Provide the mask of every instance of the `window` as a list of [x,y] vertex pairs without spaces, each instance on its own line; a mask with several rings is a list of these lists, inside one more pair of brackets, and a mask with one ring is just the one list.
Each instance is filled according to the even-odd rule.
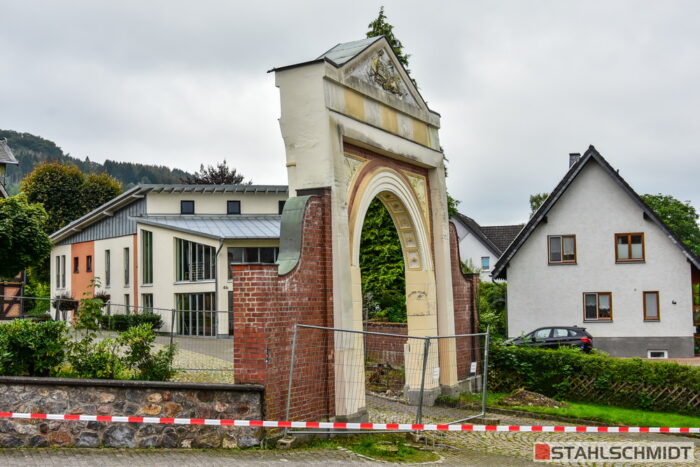
[[124,272],[124,287],[128,287],[130,283],[130,259],[129,255],[130,253],[130,249],[128,248],[124,248],[123,252],[124,256],[123,258]]
[[[228,264],[238,264],[257,263],[272,264],[276,263],[279,252],[279,248],[275,247],[231,247],[227,249],[228,257]],[[228,277],[231,278],[231,272],[229,267]]]
[[105,286],[108,287],[111,285],[111,251],[109,250],[105,250]]
[[549,264],[576,264],[576,244],[575,235],[560,235],[558,236],[548,236],[548,246]]
[[74,257],[73,260],[73,274],[78,274],[79,272],[79,259],[78,257]]
[[205,245],[180,239],[176,239],[176,281],[192,281],[213,280],[215,276],[215,266],[216,258],[215,248],[210,246]]
[[482,270],[489,270],[490,266],[490,257],[481,257],[481,260]]
[[229,200],[228,202],[227,200],[227,214],[232,215],[242,214],[241,213],[241,202],[239,201],[233,201]]
[[659,298],[659,293],[656,291],[651,291],[649,292],[643,292],[644,307],[644,321],[660,321]]
[[555,328],[552,333],[552,337],[569,337],[571,332],[567,329],[561,328]]
[[615,234],[616,254],[616,262],[643,262],[645,259],[644,233],[633,233],[629,234]]
[[62,288],[61,283],[61,258],[60,256],[56,256],[56,274],[55,278],[56,288]]
[[61,284],[60,288],[66,288],[66,256],[62,254],[61,259]]
[[543,328],[545,329],[540,329],[534,332],[532,337],[536,339],[537,340],[541,340],[549,338],[551,333],[551,328]]
[[152,313],[153,311],[153,294],[143,294],[141,295],[142,301],[142,311],[145,313]]
[[650,359],[664,359],[668,358],[668,351],[666,350],[648,350],[647,354],[647,358]]
[[141,230],[142,240],[142,284],[153,284],[153,235],[151,231]]
[[177,313],[176,318],[176,332],[181,335],[204,336],[215,337],[217,332],[217,325],[216,312],[214,312],[214,293],[191,293],[187,294],[175,294],[176,298]]
[[92,268],[93,264],[92,263],[93,257],[90,255],[89,254],[86,258],[86,272],[92,272]]
[[598,320],[603,321],[612,321],[612,295],[608,292],[597,292],[595,293],[584,293],[584,321],[594,321]]
[[278,202],[278,214],[282,215],[284,207],[286,203],[286,200],[282,200]]
[[124,300],[125,314],[129,314],[130,310],[130,298],[129,294],[125,294],[124,296]]
[[194,214],[194,201],[192,200],[182,200],[180,204],[181,204],[181,214]]

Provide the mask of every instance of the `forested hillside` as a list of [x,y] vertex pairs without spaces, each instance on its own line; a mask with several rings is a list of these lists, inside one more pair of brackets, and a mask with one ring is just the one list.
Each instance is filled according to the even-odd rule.
[[107,173],[121,182],[125,189],[140,183],[180,183],[181,178],[188,178],[189,174],[181,170],[169,168],[165,166],[146,165],[137,163],[112,161],[108,159],[104,164],[90,161],[87,157],[83,160],[73,157],[69,154],[64,154],[61,148],[51,141],[28,133],[20,133],[10,130],[0,130],[0,139],[6,138],[19,163],[18,167],[10,164],[7,168],[7,188],[11,195],[19,192],[19,183],[27,174],[31,172],[36,164],[46,161],[57,161],[74,164],[84,173]]

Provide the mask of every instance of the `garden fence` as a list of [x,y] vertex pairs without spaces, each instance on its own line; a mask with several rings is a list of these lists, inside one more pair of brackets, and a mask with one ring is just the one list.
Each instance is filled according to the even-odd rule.
[[[293,335],[285,420],[349,420],[373,423],[423,423],[424,408],[433,405],[441,392],[441,371],[456,371],[456,375],[449,375],[460,382],[454,388],[454,393],[465,392],[477,393],[481,403],[481,411],[460,420],[440,419],[440,423],[456,423],[484,416],[487,384],[485,368],[488,364],[488,333],[470,334],[441,337],[423,337],[367,331],[356,331],[296,324]],[[440,367],[440,357],[457,365],[450,370]]]

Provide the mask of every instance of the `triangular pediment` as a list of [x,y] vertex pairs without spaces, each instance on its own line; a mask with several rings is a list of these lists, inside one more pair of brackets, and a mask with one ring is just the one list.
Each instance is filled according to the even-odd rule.
[[350,82],[356,81],[376,91],[387,100],[398,100],[407,105],[424,110],[428,110],[427,105],[396,56],[387,40],[383,37],[376,37],[337,45],[319,57],[329,61],[342,70],[344,76]]

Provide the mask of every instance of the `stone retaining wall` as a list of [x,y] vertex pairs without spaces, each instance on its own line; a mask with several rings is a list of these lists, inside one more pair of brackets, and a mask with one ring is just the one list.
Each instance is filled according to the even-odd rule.
[[[15,412],[129,416],[232,419],[263,419],[263,387],[259,385],[237,385],[98,380],[79,380],[55,378],[0,377],[0,412]],[[245,447],[259,445],[260,429],[193,425],[139,424],[97,422],[0,419],[0,447],[31,447],[64,446],[87,447],[166,447],[170,448]]]

